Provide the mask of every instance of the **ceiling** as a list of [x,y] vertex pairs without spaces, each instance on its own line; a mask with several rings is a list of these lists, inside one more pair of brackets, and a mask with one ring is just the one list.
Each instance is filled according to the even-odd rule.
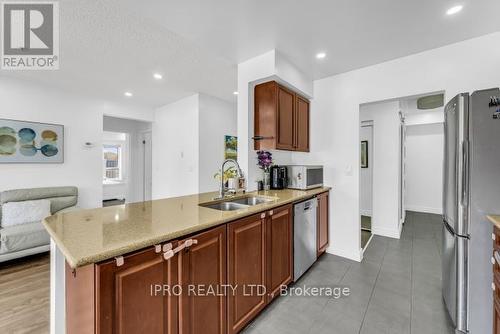
[[[124,100],[153,107],[160,106],[197,92],[208,94],[230,101],[237,101],[232,93],[237,87],[236,64],[275,48],[313,79],[317,79],[427,50],[500,30],[500,0],[459,0],[451,2],[447,0],[380,0],[376,1],[356,0],[185,0],[181,1],[165,0],[67,0],[60,1],[61,69],[57,71],[23,71],[15,72],[1,71],[0,75],[26,78],[51,85],[109,99]],[[445,16],[446,9],[458,3],[465,5],[463,11],[454,16]],[[164,75],[161,81],[154,80],[152,75],[155,71]],[[326,52],[326,58],[321,60],[315,58],[316,52]],[[129,99],[122,95],[127,90],[135,95]]]
[[[60,69],[55,71],[0,71],[0,76],[10,76],[24,78],[50,86],[78,92],[85,95],[153,107],[161,106],[199,92],[236,102],[236,98],[232,93],[236,86],[237,77],[236,66],[228,60],[216,56],[152,21],[133,14],[127,8],[119,6],[120,0],[60,0]],[[163,74],[163,80],[155,80],[152,75],[156,72]],[[125,91],[133,92],[133,97],[128,98],[123,95]]]
[[[500,11],[500,0],[379,0],[375,1],[359,0],[198,0],[154,0],[148,1],[122,0],[123,5],[215,53],[236,64],[272,49],[277,49],[306,73],[317,79],[416,53],[500,30],[498,15]],[[464,5],[463,11],[454,16],[445,16],[446,10],[456,4]],[[327,57],[319,62],[314,56],[319,52],[326,52]]]

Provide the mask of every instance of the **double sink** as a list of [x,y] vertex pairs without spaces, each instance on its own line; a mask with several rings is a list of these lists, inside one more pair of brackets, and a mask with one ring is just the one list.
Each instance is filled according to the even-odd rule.
[[200,206],[217,210],[222,211],[232,211],[242,209],[261,204],[268,203],[274,201],[274,199],[258,196],[246,196],[248,197],[243,197],[224,200],[216,202],[202,203],[198,205]]

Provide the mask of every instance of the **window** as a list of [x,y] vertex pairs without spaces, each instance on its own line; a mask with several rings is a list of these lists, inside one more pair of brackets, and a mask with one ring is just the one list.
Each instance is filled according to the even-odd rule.
[[104,180],[122,180],[122,146],[118,144],[104,144],[103,147],[104,169]]

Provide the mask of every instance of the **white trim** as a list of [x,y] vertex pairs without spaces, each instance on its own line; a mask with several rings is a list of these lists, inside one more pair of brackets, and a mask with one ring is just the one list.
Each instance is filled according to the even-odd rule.
[[362,258],[362,251],[360,250],[355,251],[351,252],[346,252],[345,250],[333,249],[333,247],[329,247],[326,251],[329,255],[330,254],[346,258],[357,262],[361,262]]
[[398,226],[396,229],[384,228],[379,228],[372,226],[372,234],[393,238],[400,239],[401,231],[401,224],[398,224]]
[[408,204],[405,206],[405,210],[408,211],[420,212],[436,214],[441,214],[443,213],[443,209],[441,208],[436,208],[421,206]]
[[51,238],[50,250],[50,334],[64,334],[66,326],[65,323],[65,300],[66,296],[65,291],[65,257]]
[[363,256],[365,251],[371,242],[374,236],[374,234],[372,233],[367,243],[364,248],[361,249],[362,255]]

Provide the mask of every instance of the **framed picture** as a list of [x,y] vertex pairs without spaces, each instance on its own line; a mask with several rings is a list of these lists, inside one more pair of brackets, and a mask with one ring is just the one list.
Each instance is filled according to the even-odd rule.
[[361,141],[361,168],[368,168],[369,165],[368,160],[368,141]]
[[64,126],[62,125],[23,121],[4,119],[0,119],[0,163],[64,163]]
[[224,158],[227,159],[232,159],[236,160],[237,158],[237,137],[235,136],[225,135],[224,144]]

